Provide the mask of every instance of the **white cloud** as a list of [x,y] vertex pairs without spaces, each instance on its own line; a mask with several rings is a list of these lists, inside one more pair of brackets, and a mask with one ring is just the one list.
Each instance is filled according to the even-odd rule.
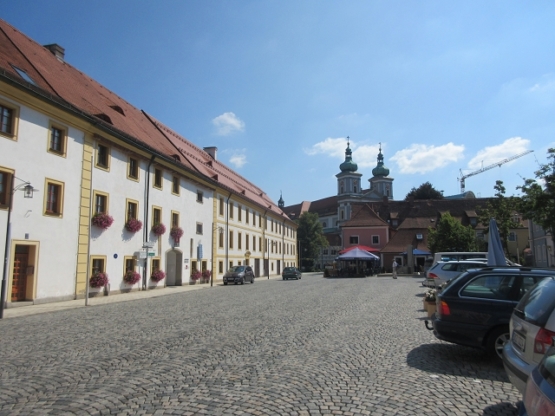
[[527,151],[530,144],[530,140],[519,137],[514,137],[506,140],[502,143],[498,145],[486,147],[483,149],[477,152],[476,156],[471,159],[468,163],[468,169],[480,169],[483,167],[502,161],[507,158]]
[[247,163],[246,154],[234,153],[230,158],[230,163],[236,168],[240,168],[246,164]]
[[216,134],[222,136],[226,136],[231,134],[235,132],[240,132],[244,131],[245,127],[245,123],[241,120],[232,112],[227,112],[212,119],[212,123],[216,128]]
[[[361,145],[353,149],[353,161],[357,164],[359,168],[370,167],[375,167],[377,164],[377,158],[379,151],[379,145]],[[385,149],[382,147],[382,151]]]
[[323,141],[317,143],[308,149],[304,149],[305,153],[311,156],[322,154],[336,158],[344,158],[344,153],[347,146],[347,138],[328,138]]
[[440,146],[431,146],[420,144],[414,144],[407,148],[396,152],[390,159],[398,164],[400,173],[405,174],[424,173],[433,171],[463,158],[464,145],[456,145],[452,143],[448,143]]
[[340,160],[344,160],[345,156],[345,151],[347,147],[347,139],[353,154],[353,160],[358,166],[362,167],[375,166],[379,149],[379,145],[363,145],[357,146],[357,144],[349,139],[345,138],[328,138],[323,141],[317,143],[308,149],[304,149],[305,153],[311,156],[320,155],[325,155]]

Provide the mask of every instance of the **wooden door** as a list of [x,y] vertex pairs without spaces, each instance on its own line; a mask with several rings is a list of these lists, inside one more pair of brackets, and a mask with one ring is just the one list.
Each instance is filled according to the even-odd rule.
[[15,257],[14,261],[13,270],[12,291],[11,300],[13,302],[22,301],[26,299],[27,269],[28,263],[28,254],[27,250],[20,250],[25,252],[20,252],[16,249]]

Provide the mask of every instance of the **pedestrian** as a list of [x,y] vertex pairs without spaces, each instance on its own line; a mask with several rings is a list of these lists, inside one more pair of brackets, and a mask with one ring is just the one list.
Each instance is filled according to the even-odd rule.
[[392,265],[392,275],[393,279],[397,279],[397,272],[398,264],[394,258]]

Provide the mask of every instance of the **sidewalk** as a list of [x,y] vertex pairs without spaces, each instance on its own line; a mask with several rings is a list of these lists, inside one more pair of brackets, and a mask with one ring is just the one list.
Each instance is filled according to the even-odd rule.
[[[178,286],[171,286],[143,291],[134,291],[129,293],[115,294],[104,296],[98,296],[89,298],[87,307],[93,307],[112,303],[123,302],[169,295],[191,291],[212,288],[208,282],[207,284],[201,284]],[[21,317],[31,315],[86,307],[84,299],[75,300],[37,304],[33,304],[22,306],[14,306],[4,309],[4,319]],[[214,283],[213,288],[223,286],[221,280]],[[256,279],[259,281],[268,280],[267,276],[262,276]],[[271,275],[270,279],[282,278],[280,275]]]

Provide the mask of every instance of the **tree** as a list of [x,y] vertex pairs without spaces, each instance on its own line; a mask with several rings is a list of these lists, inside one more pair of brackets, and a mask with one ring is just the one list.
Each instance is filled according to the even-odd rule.
[[443,199],[443,194],[439,191],[434,188],[430,182],[426,182],[422,184],[417,188],[413,187],[406,196],[404,200],[408,200],[412,197],[417,200],[442,199]]
[[448,213],[443,214],[437,225],[436,228],[428,228],[428,247],[433,253],[444,251],[476,251],[474,229],[470,226],[464,226]]
[[485,232],[489,232],[489,223],[491,218],[495,218],[499,232],[499,233],[504,250],[508,253],[508,240],[510,229],[514,229],[519,227],[519,222],[515,219],[515,215],[518,211],[519,200],[515,197],[505,197],[506,190],[501,180],[497,180],[494,188],[497,192],[495,194],[495,199],[492,198],[480,212],[479,215],[479,222],[486,226]]
[[552,240],[555,242],[555,148],[549,148],[547,152],[548,163],[540,165],[539,169],[535,172],[535,179],[524,179],[524,185],[516,187],[522,191],[523,195],[520,200],[519,210],[525,219],[529,219],[543,228],[546,232],[550,232]]
[[315,213],[305,212],[299,217],[297,234],[300,247],[300,255],[301,267],[303,263],[301,259],[313,259],[318,257],[321,248],[325,247],[329,244],[323,234],[323,229],[321,224],[319,221],[319,216]]

